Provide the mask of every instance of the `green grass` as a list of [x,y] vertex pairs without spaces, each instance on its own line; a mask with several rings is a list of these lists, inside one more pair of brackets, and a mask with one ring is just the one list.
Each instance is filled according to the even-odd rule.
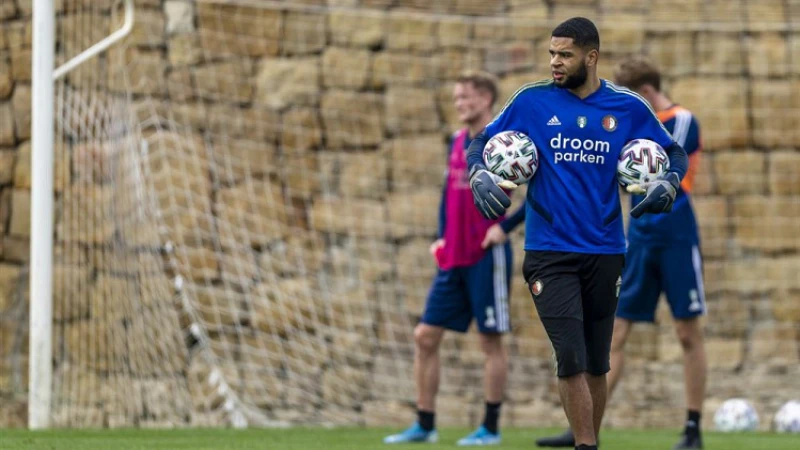
[[[456,448],[454,442],[468,431],[463,429],[445,429],[440,431],[440,443],[434,445],[426,444],[385,446],[380,442],[383,436],[397,430],[352,428],[334,429],[306,428],[285,429],[254,429],[244,430],[214,429],[148,430],[131,429],[125,430],[56,430],[37,432],[22,430],[0,430],[0,449],[51,450],[120,450],[241,449],[278,450],[351,450],[387,448],[393,450],[449,449]],[[705,448],[709,450],[800,450],[800,436],[782,435],[766,433],[727,434],[705,433]],[[662,430],[632,431],[608,430],[602,436],[602,450],[648,450],[671,449],[678,437],[675,430]],[[504,433],[504,443],[497,449],[534,449],[533,438],[562,431],[553,429],[506,429]]]

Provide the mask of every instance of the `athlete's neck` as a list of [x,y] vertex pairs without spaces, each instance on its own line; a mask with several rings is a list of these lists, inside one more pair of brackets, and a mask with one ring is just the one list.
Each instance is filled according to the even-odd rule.
[[569,89],[572,93],[581,99],[584,99],[590,95],[595,92],[600,88],[601,84],[599,77],[593,76],[594,77],[587,78],[586,82],[580,86],[574,89]]
[[654,110],[658,112],[666,110],[670,108],[674,105],[673,103],[667,96],[660,92],[658,92],[652,97],[651,104]]
[[478,117],[473,121],[467,123],[468,133],[469,138],[471,139],[477,136],[486,126],[490,122],[492,117],[490,113],[486,113]]

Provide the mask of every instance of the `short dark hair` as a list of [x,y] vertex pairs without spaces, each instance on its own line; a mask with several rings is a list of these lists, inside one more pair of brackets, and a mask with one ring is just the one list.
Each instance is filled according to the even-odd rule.
[[497,77],[489,73],[480,71],[466,71],[459,76],[456,81],[458,84],[465,83],[471,83],[475,89],[489,93],[491,97],[492,106],[496,101],[499,94]]
[[583,49],[591,49],[600,50],[600,42],[599,33],[596,27],[592,21],[583,17],[573,17],[559,24],[553,31],[551,35],[553,37],[572,38],[575,45]]
[[657,91],[661,91],[661,74],[658,68],[653,62],[646,58],[642,57],[632,57],[622,61],[615,67],[613,75],[615,83],[633,90],[637,90],[644,85],[650,85]]

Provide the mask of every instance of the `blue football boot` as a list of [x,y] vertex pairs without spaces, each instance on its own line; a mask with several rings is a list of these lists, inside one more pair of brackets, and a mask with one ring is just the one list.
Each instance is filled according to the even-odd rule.
[[388,436],[382,441],[386,444],[407,443],[434,443],[438,441],[438,434],[435,429],[428,431],[424,430],[416,421],[413,425],[401,433]]
[[492,433],[482,425],[479,428],[469,435],[461,439],[457,443],[458,446],[478,446],[499,445],[501,442],[501,437],[499,433]]

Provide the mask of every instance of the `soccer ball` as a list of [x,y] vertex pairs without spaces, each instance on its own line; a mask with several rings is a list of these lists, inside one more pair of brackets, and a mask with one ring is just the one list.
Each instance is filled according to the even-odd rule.
[[724,432],[751,431],[756,430],[759,423],[759,419],[757,413],[753,407],[747,400],[739,398],[726,400],[717,410],[714,417],[714,422],[717,430]]
[[627,143],[623,148],[618,159],[617,172],[617,178],[620,185],[624,188],[634,185],[638,185],[646,182],[653,181],[660,176],[664,175],[669,168],[669,160],[665,150],[657,143],[653,141],[645,139],[636,139]]
[[800,433],[800,400],[791,400],[782,406],[775,416],[774,421],[775,429],[780,433]]
[[521,185],[528,181],[534,176],[539,164],[537,148],[532,140],[526,134],[516,131],[504,131],[493,136],[487,143],[483,151],[483,161],[490,172],[517,185]]

